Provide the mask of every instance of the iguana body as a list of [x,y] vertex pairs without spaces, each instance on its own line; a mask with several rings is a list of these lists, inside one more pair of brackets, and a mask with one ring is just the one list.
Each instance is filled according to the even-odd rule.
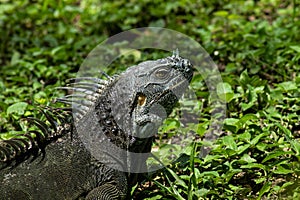
[[183,93],[192,77],[192,66],[188,60],[182,58],[177,55],[153,61],[147,61],[129,68],[118,76],[104,80],[86,77],[76,79],[72,87],[67,87],[63,89],[72,89],[74,93],[58,100],[73,106],[73,118],[69,110],[59,118],[57,110],[45,112],[48,124],[35,119],[31,119],[41,130],[44,135],[34,132],[23,135],[23,139],[14,139],[0,142],[1,169],[0,174],[0,199],[106,199],[125,199],[130,191],[130,187],[138,182],[138,176],[134,172],[140,172],[145,168],[147,156],[136,157],[134,153],[146,153],[150,152],[154,134],[163,120],[172,110],[179,98]]

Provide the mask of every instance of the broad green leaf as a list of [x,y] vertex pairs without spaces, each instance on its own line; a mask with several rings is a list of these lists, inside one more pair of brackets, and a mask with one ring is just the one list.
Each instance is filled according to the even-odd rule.
[[230,102],[233,98],[234,97],[234,93],[232,89],[230,84],[225,82],[226,83],[219,83],[217,86],[217,93],[220,99],[226,101],[226,102]]
[[282,190],[284,188],[295,184],[295,182],[291,181],[284,183],[281,187]]
[[239,119],[233,118],[226,118],[224,121],[224,128],[231,131],[235,133],[238,129],[239,131],[240,126],[239,128]]
[[225,175],[221,177],[225,177],[227,183],[228,182],[231,180],[232,176],[241,172],[243,171],[240,169],[229,169],[231,170],[227,171]]
[[223,139],[223,143],[226,147],[231,149],[233,150],[237,150],[237,145],[233,137],[231,136],[225,136]]
[[294,50],[299,53],[300,53],[300,46],[290,46],[290,48]]
[[16,113],[20,115],[23,115],[28,104],[29,103],[23,102],[20,102],[16,103],[12,105],[7,108],[7,115],[14,113]]
[[250,147],[252,146],[249,144],[245,144],[247,145],[242,145],[238,146],[237,154],[241,154],[242,153]]
[[278,174],[287,174],[294,173],[294,171],[289,169],[284,168],[284,167],[280,165],[276,167],[278,168],[274,170],[273,173]]
[[180,127],[180,122],[179,124],[178,120],[174,119],[166,119],[162,127],[161,126],[161,131],[164,133],[169,131],[172,130],[176,129]]
[[243,111],[245,111],[254,106],[254,103],[250,102],[251,103],[241,103],[240,105]]
[[257,120],[259,118],[254,114],[248,114],[244,115],[241,119],[240,117],[239,123],[242,125],[249,121],[253,120]]
[[219,177],[220,176],[218,172],[216,171],[205,171],[201,173],[201,177],[211,176],[215,177]]
[[214,160],[220,160],[224,157],[223,156],[218,154],[216,155],[209,155],[205,156],[204,161],[204,163],[209,163]]
[[266,182],[268,183],[265,183],[259,192],[259,198],[261,198],[265,193],[269,191],[271,187],[271,183],[270,182]]
[[268,133],[262,133],[256,136],[256,137],[251,140],[250,144],[252,145],[256,145],[262,137],[264,137],[270,134]]
[[295,82],[289,81],[287,82],[280,83],[277,85],[285,91],[297,90],[298,88]]
[[11,63],[10,63],[12,66],[17,64],[19,62],[21,54],[17,51],[14,51],[14,52],[11,58]]
[[263,163],[271,159],[278,159],[280,156],[285,155],[290,155],[294,153],[291,151],[276,151],[278,152],[273,152],[267,155],[262,161],[262,163]]
[[248,132],[244,132],[244,133],[238,135],[237,137],[240,139],[244,140],[248,142],[250,142],[251,136],[252,135]]
[[263,182],[266,181],[267,178],[265,177],[260,177],[262,178],[255,179],[255,183],[258,184]]
[[244,154],[240,160],[243,161],[248,162],[246,163],[251,163],[256,162],[256,159],[252,158],[251,157],[250,155],[246,154]]
[[263,164],[255,163],[250,163],[246,165],[242,165],[241,168],[249,168],[250,169],[255,168],[259,168],[264,170],[265,172],[266,168]]
[[198,198],[201,197],[205,197],[206,195],[207,194],[208,194],[210,190],[209,190],[205,188],[201,188],[198,190],[194,192],[196,193],[194,193]]

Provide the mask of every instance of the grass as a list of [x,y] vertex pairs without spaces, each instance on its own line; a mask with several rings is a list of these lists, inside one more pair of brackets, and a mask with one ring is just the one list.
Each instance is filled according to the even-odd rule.
[[[176,1],[124,1],[112,2],[104,0],[99,3],[93,0],[77,1],[70,0],[58,1],[49,0],[33,2],[25,1],[1,1],[0,12],[0,75],[0,138],[8,138],[27,129],[29,124],[18,122],[25,116],[38,114],[34,109],[37,104],[47,105],[56,96],[63,95],[53,91],[55,87],[64,85],[67,78],[74,77],[82,61],[95,46],[106,38],[122,31],[132,28],[150,26],[163,27],[179,31],[198,41],[209,54],[217,65],[223,79],[223,90],[219,94],[227,103],[226,117],[221,131],[217,133],[218,137],[213,143],[198,140],[187,147],[182,155],[178,153],[177,162],[173,162],[163,169],[150,175],[149,181],[145,181],[134,189],[133,194],[136,199],[274,199],[300,199],[299,175],[300,143],[299,137],[300,131],[300,44],[300,10],[298,1],[259,0],[235,1],[184,0]],[[209,124],[212,110],[211,103],[212,99],[201,76],[195,76],[191,84],[196,96],[196,103],[192,101],[192,108],[201,110],[200,118],[196,118],[196,123],[185,129],[175,114],[165,122],[158,136],[156,145],[161,147],[161,152],[169,152],[171,148],[163,144],[173,136],[192,129],[198,138],[203,138]],[[124,67],[137,62],[137,57],[121,57],[109,73],[121,72]],[[157,58],[161,56],[161,52],[139,51],[141,61],[151,56]],[[204,144],[210,146],[211,152],[205,157],[201,156],[201,149]],[[190,103],[183,100],[181,106]],[[147,15],[140,14],[147,11]]]

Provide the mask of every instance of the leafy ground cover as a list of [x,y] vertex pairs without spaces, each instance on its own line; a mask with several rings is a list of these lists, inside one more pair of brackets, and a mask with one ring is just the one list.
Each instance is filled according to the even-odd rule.
[[[218,139],[212,144],[210,154],[205,157],[198,156],[203,142],[192,143],[175,163],[156,173],[152,174],[151,181],[147,181],[133,189],[133,196],[137,199],[294,199],[300,199],[299,177],[300,173],[300,116],[300,33],[300,5],[298,1],[257,0],[237,1],[232,0],[224,1],[197,0],[163,1],[95,1],[91,0],[79,1],[70,0],[60,1],[0,1],[0,92],[0,138],[5,139],[28,129],[28,123],[19,121],[23,116],[38,115],[34,109],[37,104],[48,105],[55,96],[62,95],[53,88],[64,85],[67,78],[74,77],[83,59],[95,46],[106,38],[120,32],[131,28],[151,26],[168,28],[182,32],[193,38],[203,46],[218,66],[224,82],[222,93],[227,103],[226,118]],[[209,94],[204,82],[200,76],[195,76],[191,84],[201,109],[201,117],[198,122],[196,132],[201,138],[210,120]],[[173,135],[180,130],[180,123],[175,119],[166,121],[159,135]],[[131,58],[121,58],[110,73],[122,70],[125,65],[137,61]],[[146,59],[145,53],[141,51],[141,59]]]

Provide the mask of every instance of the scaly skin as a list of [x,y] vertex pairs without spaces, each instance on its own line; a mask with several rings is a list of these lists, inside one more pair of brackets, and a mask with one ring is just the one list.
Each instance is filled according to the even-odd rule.
[[[74,83],[69,87],[63,87],[62,89],[73,90],[73,94],[57,100],[72,105],[73,117],[70,111],[64,111],[63,117],[59,118],[57,110],[49,109],[43,113],[47,118],[47,122],[43,122],[37,119],[29,119],[44,133],[34,132],[25,134],[19,139],[13,139],[5,141],[0,141],[0,165],[1,169],[0,174],[0,199],[106,199],[125,199],[130,191],[131,186],[135,185],[139,180],[139,174],[133,173],[146,168],[146,157],[133,156],[130,152],[135,153],[150,153],[153,138],[162,122],[172,110],[192,79],[192,66],[188,60],[181,58],[178,54],[166,58],[153,61],[147,61],[131,67],[119,75],[105,80],[90,77],[76,78]],[[93,140],[97,142],[88,143]]]

